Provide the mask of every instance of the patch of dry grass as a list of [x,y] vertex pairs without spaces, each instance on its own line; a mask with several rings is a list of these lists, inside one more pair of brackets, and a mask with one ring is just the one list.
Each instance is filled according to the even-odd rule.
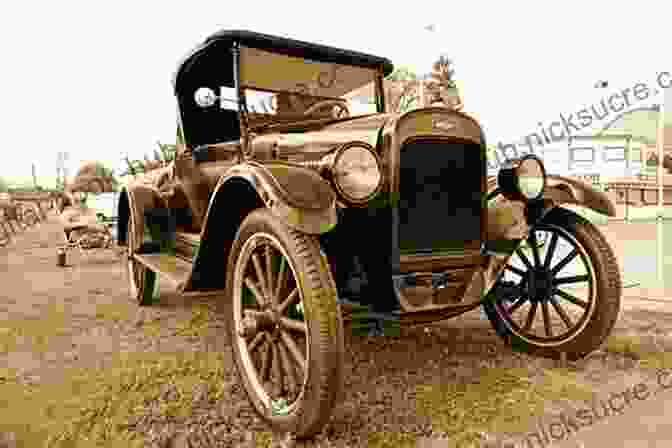
[[168,325],[163,319],[154,319],[142,322],[141,326],[144,333],[151,337],[155,337],[164,332],[168,333],[172,336],[181,336],[189,338],[197,338],[205,336],[208,330],[216,320],[216,314],[214,305],[202,303],[198,303],[189,308],[190,314],[189,318],[180,320],[173,324]]
[[417,446],[417,437],[413,434],[398,432],[377,432],[369,434],[367,446],[377,448],[413,448]]
[[[79,441],[96,446],[142,446],[141,435],[133,430],[133,418],[138,415],[148,413],[150,406],[163,417],[179,420],[192,415],[194,403],[203,400],[215,403],[225,398],[225,367],[227,362],[221,353],[202,353],[183,352],[170,354],[140,353],[118,358],[113,367],[103,371],[73,370],[67,384],[48,384],[27,388],[11,380],[0,383],[0,395],[5,406],[0,407],[0,431],[13,431],[28,446],[44,446],[58,448],[81,446]],[[205,386],[203,395],[199,397],[198,385]],[[166,385],[170,386],[170,394],[166,394]]]
[[[509,433],[524,432],[533,424],[532,419],[544,413],[544,405],[553,400],[583,401],[593,399],[593,392],[589,386],[576,380],[576,375],[568,369],[547,369],[539,373],[523,368],[482,368],[474,373],[472,382],[444,382],[429,384],[418,387],[416,395],[417,414],[431,417],[434,432],[445,436],[436,442],[448,447],[469,447],[480,446],[484,433]],[[368,448],[409,448],[417,446],[418,438],[415,434],[389,431],[369,433],[367,444]],[[269,431],[256,435],[256,446],[267,448],[272,447],[273,437]]]
[[480,433],[522,432],[527,428],[532,417],[541,414],[545,403],[554,400],[583,400],[592,398],[592,392],[589,387],[575,380],[573,375],[568,369],[546,369],[534,378],[529,370],[522,368],[483,368],[476,372],[471,383],[460,382],[425,385],[418,390],[418,412],[431,417],[435,432],[445,433],[448,437],[446,446],[469,446],[481,440]]
[[[229,362],[222,353],[204,352],[146,353],[118,354],[107,369],[99,370],[69,368],[66,383],[27,385],[20,381],[15,370],[6,368],[0,370],[0,432],[13,432],[24,446],[64,448],[85,446],[128,447],[142,446],[141,435],[133,430],[133,419],[151,409],[152,415],[179,420],[192,416],[195,402],[204,400],[215,403],[225,398],[225,367]],[[21,350],[48,351],[55,335],[71,330],[72,317],[63,307],[49,306],[42,311],[39,319],[19,319],[0,323],[0,351],[7,352],[18,349],[21,342]],[[176,326],[166,329],[177,335],[198,337],[203,335],[213,317],[210,306],[195,306],[189,319],[177,322]],[[112,322],[131,321],[138,311],[133,304],[98,304],[92,317]],[[153,321],[145,324],[150,329],[166,323]],[[167,384],[171,394],[166,395]]]
[[204,335],[206,330],[210,327],[211,323],[215,320],[215,313],[213,305],[205,304],[196,304],[191,310],[191,316],[188,321],[179,322],[172,335],[176,335],[192,337],[200,337]]
[[640,367],[647,369],[668,369],[672,368],[672,352],[666,351],[655,343],[655,338],[644,338],[640,335],[612,335],[607,339],[604,349],[609,353],[620,354],[637,360]]
[[70,314],[66,311],[65,306],[61,305],[52,304],[41,310],[39,315],[33,316],[26,316],[0,322],[0,354],[2,354],[14,351],[20,346],[26,345],[31,347],[36,352],[45,352],[50,339],[54,337],[69,333],[71,326]]
[[137,313],[138,307],[132,303],[123,301],[125,302],[103,303],[97,304],[95,310],[95,317],[106,321],[118,323],[124,321],[128,321]]
[[[225,366],[228,362],[221,353],[183,352],[166,354],[147,352],[120,356],[104,371],[72,370],[66,384],[44,384],[29,386],[20,383],[14,370],[0,369],[0,432],[14,432],[25,446],[60,448],[85,446],[128,447],[142,446],[142,436],[131,426],[136,416],[151,414],[179,421],[192,415],[199,399],[213,404],[227,398]],[[594,397],[591,388],[577,380],[575,371],[557,368],[534,371],[527,368],[488,367],[475,370],[471,381],[437,381],[418,387],[416,395],[417,412],[431,418],[434,431],[446,434],[445,446],[472,446],[482,440],[481,433],[507,433],[524,432],[532,425],[531,419],[544,413],[544,405],[555,400],[588,401]],[[52,306],[39,319],[27,319],[3,323],[0,327],[0,350],[8,351],[16,347],[17,337],[27,338],[36,349],[46,350],[50,337],[69,326],[67,315],[62,307]],[[672,367],[672,356],[638,336],[613,335],[606,341],[605,350],[639,359],[642,367]],[[168,328],[163,320],[146,321],[141,326],[150,333],[160,330],[187,337],[202,337],[215,319],[213,308],[206,304],[195,304],[189,317]],[[416,435],[397,432],[370,432],[367,446],[375,448],[416,446]],[[117,321],[129,320],[138,310],[131,304],[110,304],[96,307],[95,318]],[[270,447],[273,441],[272,433],[264,431],[255,434],[257,446]],[[166,385],[170,385],[171,395],[166,395]],[[204,385],[205,392],[197,390]]]

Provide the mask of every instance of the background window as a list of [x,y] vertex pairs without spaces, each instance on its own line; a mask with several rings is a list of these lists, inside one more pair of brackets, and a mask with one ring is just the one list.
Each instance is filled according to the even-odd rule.
[[608,162],[615,161],[625,161],[625,147],[619,146],[606,146],[604,149],[604,160]]
[[365,94],[359,94],[361,95],[353,96],[352,100],[362,104],[375,104],[375,98],[369,95]]
[[570,148],[571,160],[574,162],[594,162],[594,148],[587,147],[587,148]]

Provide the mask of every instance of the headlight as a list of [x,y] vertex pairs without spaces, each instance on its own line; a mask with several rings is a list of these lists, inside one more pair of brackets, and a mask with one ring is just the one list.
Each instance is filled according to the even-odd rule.
[[541,160],[535,155],[529,154],[521,158],[509,162],[499,171],[498,178],[498,185],[506,199],[515,200],[531,201],[541,198],[546,184],[546,174],[544,166]]
[[372,199],[379,191],[382,185],[383,179],[380,160],[370,145],[364,142],[351,142],[341,148],[334,154],[330,169],[332,181],[339,194],[345,201],[354,205],[361,205]]

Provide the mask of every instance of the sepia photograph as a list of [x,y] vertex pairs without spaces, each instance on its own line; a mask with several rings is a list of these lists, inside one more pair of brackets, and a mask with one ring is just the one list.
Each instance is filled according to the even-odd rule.
[[573,2],[543,6],[476,1],[465,4],[288,3],[258,4],[199,1],[189,3],[123,2],[110,3],[16,3],[4,9],[1,97],[5,138],[0,185],[0,448],[439,447],[539,448],[668,446],[672,437],[672,311],[672,64],[663,47],[665,8],[659,3]]

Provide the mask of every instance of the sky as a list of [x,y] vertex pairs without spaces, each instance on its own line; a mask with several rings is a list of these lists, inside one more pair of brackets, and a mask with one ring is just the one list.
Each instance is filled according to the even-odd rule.
[[[32,163],[36,164],[39,178],[55,174],[56,151],[69,151],[71,174],[83,160],[97,159],[117,167],[122,151],[137,159],[153,151],[157,141],[175,142],[176,107],[170,80],[180,58],[208,35],[220,29],[247,29],[390,57],[396,66],[408,66],[421,73],[429,70],[438,53],[447,53],[453,60],[466,111],[479,119],[490,142],[511,140],[534,131],[538,123],[556,119],[559,113],[572,112],[606,94],[593,87],[599,78],[610,81],[609,93],[641,81],[651,82],[659,71],[672,70],[672,53],[665,50],[665,30],[671,16],[669,3],[641,0],[637,2],[590,1],[537,2],[527,1],[499,2],[490,1],[401,3],[349,1],[327,2],[304,1],[260,2],[210,1],[168,2],[148,1],[80,2],[38,2],[28,0],[5,6],[0,20],[0,48],[3,56],[0,72],[0,103],[3,161],[0,165],[0,176],[30,176]],[[433,33],[425,28],[434,24]]]

